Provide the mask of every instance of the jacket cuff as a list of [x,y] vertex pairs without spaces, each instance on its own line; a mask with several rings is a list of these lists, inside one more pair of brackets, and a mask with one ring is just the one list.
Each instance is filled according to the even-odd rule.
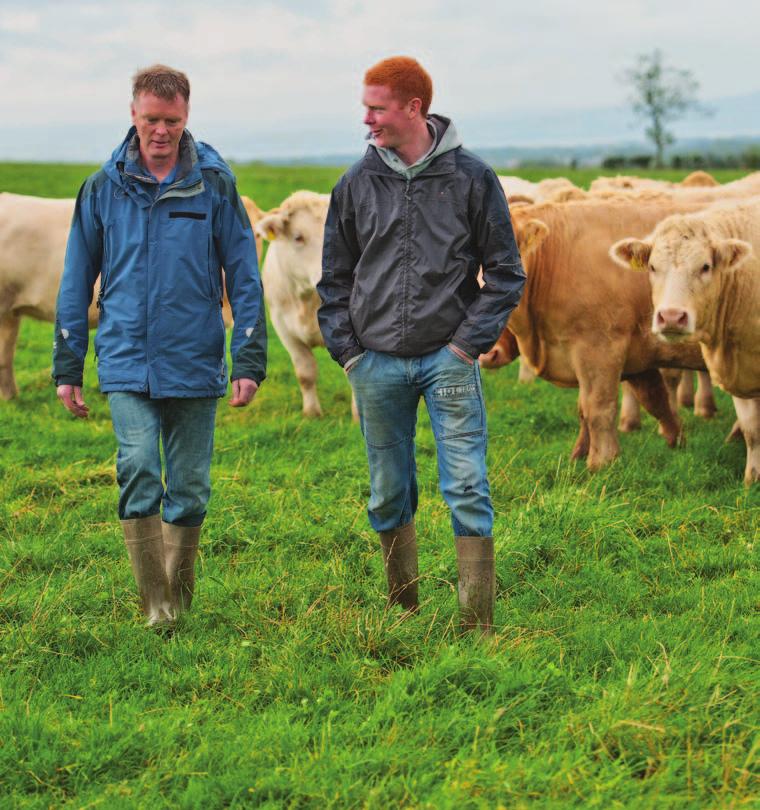
[[472,359],[476,361],[481,353],[473,346],[460,338],[454,335],[449,342],[454,345],[465,353]]
[[258,372],[252,373],[245,372],[245,371],[238,370],[232,374],[231,373],[230,380],[232,381],[240,379],[249,379],[254,381],[259,387],[266,378],[266,374]]
[[345,367],[345,364],[354,357],[360,355],[364,350],[361,346],[357,345],[344,351],[338,358],[338,362],[341,367]]
[[70,385],[78,387],[83,387],[83,378],[64,374],[62,375],[51,375],[56,387],[62,385]]

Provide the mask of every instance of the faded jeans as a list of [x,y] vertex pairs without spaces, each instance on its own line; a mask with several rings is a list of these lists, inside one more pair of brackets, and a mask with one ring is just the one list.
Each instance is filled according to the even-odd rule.
[[[117,479],[120,489],[118,508],[120,520],[158,515],[163,505],[163,521],[180,526],[199,526],[203,522],[210,493],[210,466],[213,449],[214,423],[217,404],[217,398],[182,398],[150,399],[147,395],[131,392],[111,392],[108,397],[114,429],[119,446],[117,458]],[[160,443],[164,449],[166,486],[163,481]]]
[[370,479],[369,521],[376,532],[388,531],[410,523],[416,511],[418,498],[414,439],[419,398],[424,397],[436,442],[440,490],[450,510],[454,533],[458,536],[493,536],[493,513],[486,470],[487,426],[478,363],[470,364],[446,347],[423,356],[404,358],[368,350],[349,368],[348,376],[355,394],[368,456]]

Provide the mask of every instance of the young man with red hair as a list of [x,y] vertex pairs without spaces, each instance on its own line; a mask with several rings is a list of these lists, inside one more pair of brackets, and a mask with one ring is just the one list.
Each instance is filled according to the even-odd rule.
[[[446,117],[429,114],[433,81],[415,59],[394,56],[371,67],[364,78],[363,102],[370,146],[362,159],[347,171],[333,190],[325,230],[322,278],[317,288],[322,300],[318,321],[331,356],[345,369],[355,393],[368,455],[371,490],[368,512],[371,525],[379,533],[388,583],[389,602],[414,611],[418,605],[418,568],[414,516],[417,506],[414,439],[418,401],[425,398],[437,445],[440,488],[451,511],[458,560],[460,608],[463,628],[492,632],[495,585],[492,507],[486,471],[486,420],[477,357],[493,346],[520,297],[525,279],[502,187],[492,169],[463,148],[453,125]],[[477,276],[482,266],[485,285],[480,289]]]

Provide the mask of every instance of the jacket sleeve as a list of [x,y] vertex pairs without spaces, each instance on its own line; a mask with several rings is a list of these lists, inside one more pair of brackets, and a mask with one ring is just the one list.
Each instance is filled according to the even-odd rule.
[[57,297],[52,376],[56,385],[82,385],[84,364],[89,342],[88,319],[88,309],[92,300],[94,284],[100,272],[103,253],[103,231],[97,208],[97,196],[93,188],[93,183],[90,179],[81,186],[76,202],[66,250],[63,273]]
[[316,288],[322,302],[318,312],[318,321],[325,344],[332,357],[342,366],[353,357],[359,355],[363,350],[354,331],[349,312],[349,303],[354,281],[353,276],[360,254],[356,236],[354,214],[345,201],[345,179],[341,179],[332,192],[324,232],[322,267],[322,276]]
[[515,238],[504,192],[494,172],[488,168],[481,181],[473,184],[472,198],[470,202],[470,220],[474,243],[480,255],[484,284],[468,309],[465,318],[452,337],[451,342],[474,358],[491,349],[501,334],[511,313],[519,302],[526,279]]
[[234,319],[234,324],[231,342],[232,368],[231,379],[249,378],[259,384],[266,378],[267,350],[266,318],[259,273],[254,235],[246,212],[235,187],[234,179],[224,175],[220,175],[220,200],[214,223],[214,234],[218,256],[224,268],[226,288]]

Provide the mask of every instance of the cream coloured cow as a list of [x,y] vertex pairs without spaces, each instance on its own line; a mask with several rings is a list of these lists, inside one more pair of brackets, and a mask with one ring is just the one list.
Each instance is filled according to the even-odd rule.
[[[27,316],[43,321],[54,322],[56,301],[63,269],[66,246],[76,199],[49,199],[3,192],[0,196],[0,399],[11,399],[18,394],[13,368],[13,363],[21,316]],[[88,321],[91,328],[97,324],[98,314],[96,304],[99,287],[99,278],[95,283],[93,297],[88,313]],[[251,199],[243,197],[243,201],[252,223],[263,214]],[[225,294],[223,313],[227,327],[233,321]],[[257,239],[257,253],[261,256],[261,240]]]
[[644,239],[628,238],[617,241],[609,251],[613,259],[622,265],[648,271],[653,303],[652,332],[668,345],[680,345],[685,340],[697,338],[713,381],[732,395],[739,424],[747,446],[747,459],[744,479],[747,484],[760,480],[760,197],[741,202],[722,202],[698,213],[671,216],[665,219]]
[[[318,417],[323,415],[316,388],[318,369],[312,349],[325,345],[316,319],[320,302],[315,286],[320,278],[324,227],[329,201],[329,195],[302,190],[292,194],[277,208],[264,215],[258,222],[255,229],[262,237],[270,242],[262,271],[262,280],[272,322],[279,337],[290,356],[302,394],[302,408],[305,416]],[[356,419],[355,405],[352,399],[352,410]]]
[[501,175],[498,177],[510,205],[523,204],[532,204],[554,200],[555,196],[559,193],[565,194],[564,199],[572,199],[575,191],[583,195],[583,191],[568,179],[563,177],[547,178],[537,182],[529,181],[516,176]]
[[647,189],[663,189],[707,187],[715,187],[720,185],[709,173],[702,171],[695,171],[690,174],[679,183],[644,177],[620,175],[612,177],[601,176],[592,181],[589,188],[591,192],[614,190],[620,190],[629,191]]
[[[704,370],[704,360],[696,343],[673,346],[660,342],[648,330],[652,306],[646,279],[634,273],[619,273],[607,255],[608,248],[625,230],[645,235],[664,217],[676,211],[696,210],[693,205],[666,200],[646,203],[623,198],[613,201],[594,200],[518,207],[512,213],[513,225],[527,277],[524,294],[507,322],[520,353],[543,379],[563,387],[579,387],[580,430],[571,457],[585,459],[590,470],[598,469],[620,455],[615,425],[619,383],[622,378],[632,383],[643,406],[660,422],[660,430],[671,447],[678,443],[681,426],[671,407],[659,369],[671,367]],[[487,365],[490,352],[481,357],[481,364]],[[515,351],[506,347],[505,358]]]
[[[0,194],[0,399],[11,399],[18,394],[13,368],[13,363],[21,316],[27,316],[44,321],[53,322],[55,318],[55,306],[63,265],[69,230],[75,204],[75,199],[47,199],[4,192]],[[90,327],[97,323],[97,283],[88,315]]]

